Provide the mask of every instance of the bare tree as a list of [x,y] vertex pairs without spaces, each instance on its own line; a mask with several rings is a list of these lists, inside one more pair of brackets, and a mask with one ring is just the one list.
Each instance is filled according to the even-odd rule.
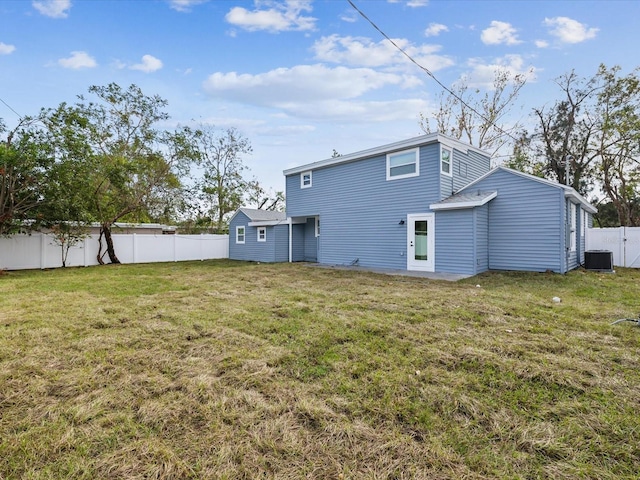
[[516,134],[522,128],[519,121],[509,121],[508,116],[515,105],[521,90],[525,85],[528,77],[527,73],[513,75],[505,70],[496,70],[491,90],[481,94],[480,89],[470,89],[468,78],[463,78],[452,87],[450,92],[442,92],[439,97],[439,110],[431,117],[421,114],[420,127],[427,133],[438,132],[466,142],[481,149],[487,150],[494,155],[507,144],[512,143]]

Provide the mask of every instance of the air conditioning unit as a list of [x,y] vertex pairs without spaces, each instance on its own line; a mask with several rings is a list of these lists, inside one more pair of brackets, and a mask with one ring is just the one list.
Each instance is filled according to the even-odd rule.
[[593,250],[591,251],[585,251],[585,268],[589,270],[595,270],[611,272],[613,271],[613,252],[604,250]]

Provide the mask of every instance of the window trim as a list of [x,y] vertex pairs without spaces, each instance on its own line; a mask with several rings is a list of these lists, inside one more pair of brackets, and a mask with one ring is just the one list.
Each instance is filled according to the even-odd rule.
[[[386,154],[386,181],[415,177],[420,175],[420,167],[419,148],[410,149],[389,153]],[[401,155],[406,155],[410,153],[413,153],[415,160],[415,172],[410,173],[406,174],[396,175],[391,175],[391,158]],[[403,165],[409,165],[409,163]]]
[[570,223],[569,221],[570,229],[570,251],[574,253],[577,249],[577,205],[572,202],[570,202],[569,212],[570,216]]
[[[266,227],[262,226],[264,227],[257,227],[257,242],[266,242],[267,240],[267,231]],[[262,234],[262,239],[261,236],[261,232]]]
[[[440,166],[440,173],[447,176],[451,177],[453,173],[453,148],[440,144],[440,156],[439,160]],[[449,152],[449,161],[447,162],[448,166],[448,172],[443,169],[443,165],[446,163],[443,160],[443,155],[444,151]]]
[[[300,173],[300,188],[302,189],[307,188],[311,188],[312,186],[312,172],[313,171],[309,170]],[[307,186],[305,183],[305,176],[307,176],[307,174],[309,178],[309,182]]]
[[[246,234],[246,227],[244,226],[236,226],[236,244],[245,244]],[[242,240],[240,240],[240,237],[242,237]],[[242,233],[239,232],[242,231]]]

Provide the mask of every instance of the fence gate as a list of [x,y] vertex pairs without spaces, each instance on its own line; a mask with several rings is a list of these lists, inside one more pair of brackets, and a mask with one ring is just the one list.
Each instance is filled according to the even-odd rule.
[[640,268],[640,227],[619,227],[615,228],[592,228],[588,229],[586,240],[586,250],[607,250],[613,252],[613,262],[615,266],[634,268]]

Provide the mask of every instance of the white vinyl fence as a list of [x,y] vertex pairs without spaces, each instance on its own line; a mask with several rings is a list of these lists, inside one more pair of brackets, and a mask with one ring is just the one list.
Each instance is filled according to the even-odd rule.
[[605,250],[613,252],[613,260],[614,266],[636,268],[640,268],[640,227],[619,227],[615,228],[590,228],[587,233],[586,240],[586,250]]
[[[112,234],[116,254],[122,263],[149,263],[228,258],[228,235],[163,235],[141,234]],[[61,247],[55,244],[51,236],[41,233],[35,233],[31,235],[16,235],[6,238],[0,237],[0,269],[13,270],[55,268],[62,266]],[[89,237],[70,249],[65,266],[71,267],[97,265],[98,241],[97,237]],[[104,260],[108,262],[106,255]]]

